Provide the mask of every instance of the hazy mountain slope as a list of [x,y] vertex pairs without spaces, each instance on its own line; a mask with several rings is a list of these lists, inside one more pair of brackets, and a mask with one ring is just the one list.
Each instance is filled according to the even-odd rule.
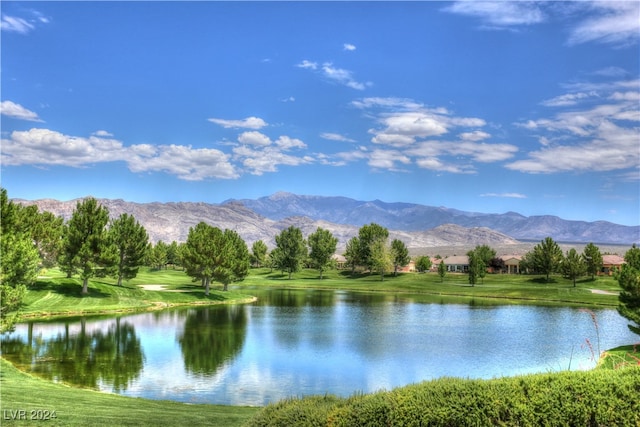
[[[320,227],[330,230],[334,236],[338,238],[340,251],[344,248],[347,241],[358,234],[360,225],[338,224],[320,219],[313,219],[306,216],[291,216],[277,220],[267,218],[254,212],[237,202],[226,202],[220,205],[201,203],[137,203],[120,200],[98,199],[99,203],[106,207],[113,218],[125,213],[133,215],[145,227],[153,242],[160,240],[167,242],[175,241],[182,242],[186,240],[189,229],[201,221],[223,229],[231,229],[237,231],[249,245],[258,240],[262,240],[271,248],[275,247],[275,236],[282,230],[292,225],[301,229],[305,237],[314,232]],[[422,231],[400,230],[389,226],[391,239],[399,238],[410,248],[423,248],[435,246],[464,246],[470,248],[478,244],[491,244],[510,245],[519,243],[510,237],[486,228],[467,228],[450,224]],[[49,211],[68,220],[77,205],[78,200],[60,201],[46,199],[36,201],[14,200],[15,202],[27,205],[36,204],[40,210]],[[322,212],[319,207],[315,212]]]
[[527,217],[517,213],[491,214],[461,211],[442,207],[436,207],[405,203],[387,203],[380,201],[359,201],[343,197],[301,196],[289,193],[275,193],[274,195],[253,200],[237,200],[232,203],[240,203],[259,214],[277,220],[291,216],[306,216],[314,219],[323,220],[339,224],[348,224],[359,226],[374,222],[390,229],[416,231],[429,229],[445,224],[455,224],[467,227],[485,227],[519,239],[542,239],[549,236],[559,241],[594,242],[603,243],[628,244],[640,241],[640,226],[626,226],[604,221],[589,222],[565,220],[555,216],[535,216]]

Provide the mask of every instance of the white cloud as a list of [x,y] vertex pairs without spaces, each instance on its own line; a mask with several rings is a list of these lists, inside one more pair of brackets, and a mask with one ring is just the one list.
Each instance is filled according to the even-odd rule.
[[583,136],[592,138],[583,143],[586,138],[581,138],[578,143],[546,147],[540,150],[528,153],[528,159],[520,160],[506,165],[507,169],[517,170],[528,173],[584,172],[595,171],[609,171],[640,167],[640,153],[638,149],[638,142],[640,134],[637,128],[623,128],[608,120],[601,120],[596,128]]
[[78,167],[93,163],[108,162],[124,159],[123,154],[124,148],[121,142],[115,139],[103,138],[95,135],[87,138],[70,136],[46,129],[33,128],[27,131],[15,131],[11,133],[10,138],[2,140],[2,164],[9,165],[36,164],[41,165],[60,165]]
[[318,64],[315,62],[314,62],[307,60],[303,60],[303,61],[297,64],[296,66],[300,68],[307,69],[315,70],[318,68]]
[[357,90],[363,90],[372,85],[370,82],[363,83],[355,80],[351,71],[335,67],[331,62],[324,62],[320,67],[317,62],[313,62],[308,60],[304,60],[296,65],[297,67],[314,71],[319,70],[320,74],[327,79],[347,87]]
[[597,42],[611,44],[617,46],[624,46],[637,43],[640,38],[640,2],[636,1],[598,1],[581,3],[593,12],[591,17],[582,21],[572,29],[568,41],[569,45],[574,45],[589,42]]
[[13,131],[8,139],[2,139],[2,163],[7,166],[30,165],[85,167],[90,164],[124,161],[132,172],[149,172],[158,171],[175,175],[182,180],[201,180],[207,178],[219,178],[226,179],[239,177],[229,160],[228,155],[216,149],[195,149],[190,146],[173,145],[167,146],[155,146],[148,144],[140,144],[127,147],[120,141],[109,137],[111,133],[104,131],[97,131],[87,138],[66,135],[52,130],[35,128],[28,131]]
[[238,136],[238,141],[243,144],[261,146],[267,146],[272,143],[269,137],[257,131],[247,131]]
[[327,133],[329,132],[320,134],[320,137],[324,139],[335,141],[344,142],[356,142],[356,141],[340,134],[334,133]]
[[3,31],[21,34],[27,34],[36,29],[37,26],[41,24],[48,24],[51,20],[36,10],[29,10],[30,16],[26,18],[19,17],[2,14],[0,22],[0,29]]
[[356,46],[352,44],[348,43],[345,43],[343,46],[343,50],[348,51],[354,51],[356,50]]
[[1,31],[13,32],[22,34],[26,34],[35,29],[34,25],[28,21],[22,18],[9,16],[7,15],[2,15],[0,25]]
[[313,163],[314,159],[308,156],[299,157],[283,153],[279,147],[268,147],[257,150],[247,146],[233,148],[234,155],[237,160],[241,161],[243,166],[253,175],[262,175],[266,172],[276,172],[279,165],[294,166],[305,164]]
[[364,90],[368,86],[370,86],[370,83],[362,83],[355,80],[352,75],[351,71],[334,67],[332,63],[326,61],[322,66],[323,75],[327,78],[345,86],[358,90]]
[[508,28],[516,26],[537,24],[545,21],[545,15],[536,2],[524,1],[457,1],[442,10],[452,13],[471,16],[480,18],[484,24],[483,28],[490,29],[495,29]]
[[130,157],[127,161],[129,168],[132,172],[164,172],[176,176],[180,179],[188,181],[200,181],[208,178],[227,179],[232,179],[240,177],[231,163],[228,155],[219,150],[203,148],[195,149],[190,146],[176,145],[168,146],[160,146],[152,156],[145,155],[139,152],[137,156]]
[[479,195],[482,197],[487,197],[508,198],[514,198],[523,199],[527,198],[527,196],[523,194],[519,193],[486,193]]
[[354,101],[351,104],[355,107],[360,109],[381,108],[385,108],[403,111],[412,111],[424,108],[422,104],[418,103],[413,100],[405,98],[385,97],[369,97]]
[[375,150],[370,153],[368,163],[371,167],[378,169],[382,169],[394,171],[400,171],[396,166],[397,163],[408,164],[412,163],[409,157],[396,150]]
[[459,134],[459,136],[462,140],[467,141],[479,141],[487,139],[491,137],[491,135],[485,132],[476,130],[471,132],[466,132]]
[[541,106],[542,105],[550,107],[554,107],[569,106],[577,104],[579,101],[593,97],[597,97],[598,95],[596,91],[591,91],[587,92],[572,93],[561,95],[541,102]]
[[256,129],[260,129],[268,125],[263,119],[254,116],[239,120],[233,120],[214,118],[209,118],[208,121],[220,125],[225,128],[237,128]]
[[7,100],[0,103],[0,113],[5,116],[23,120],[31,121],[36,122],[43,122],[36,113],[25,108],[19,104]]
[[444,172],[460,174],[464,174],[475,173],[475,171],[470,167],[466,165],[452,164],[448,164],[435,157],[428,157],[424,158],[416,159],[416,164],[421,168],[440,172]]
[[285,151],[295,148],[305,148],[307,147],[305,143],[299,139],[295,138],[292,138],[288,136],[281,136],[275,141],[275,145]]

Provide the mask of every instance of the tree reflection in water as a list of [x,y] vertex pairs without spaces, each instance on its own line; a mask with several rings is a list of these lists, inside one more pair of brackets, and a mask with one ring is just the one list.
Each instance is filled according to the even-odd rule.
[[181,347],[186,370],[191,373],[201,375],[212,375],[227,362],[233,360],[240,352],[244,343],[246,332],[247,320],[245,310],[242,305],[224,306],[190,310],[186,319],[183,333],[177,338]]
[[108,386],[114,392],[124,391],[141,373],[144,362],[144,355],[133,325],[127,322],[122,323],[117,317],[107,328],[106,332],[100,329],[87,332],[85,319],[80,320],[80,329],[78,333],[70,333],[70,323],[65,323],[64,332],[46,340],[42,335],[33,336],[33,323],[29,323],[27,338],[11,337],[2,340],[2,353],[18,366],[30,366],[32,373],[47,379],[96,389]]

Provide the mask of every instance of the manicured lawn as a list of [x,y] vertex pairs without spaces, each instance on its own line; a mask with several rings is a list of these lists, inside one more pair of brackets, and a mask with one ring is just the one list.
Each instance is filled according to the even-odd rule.
[[[0,422],[1,426],[10,425],[29,426],[33,425],[80,426],[197,426],[201,425],[220,426],[241,426],[260,409],[258,408],[198,404],[194,405],[167,401],[156,401],[137,398],[131,398],[89,390],[74,388],[40,379],[19,371],[5,360],[0,360],[0,387],[2,395],[0,402]],[[57,417],[45,421],[37,419],[53,415]],[[23,417],[20,411],[24,411],[24,419],[10,419]]]
[[[89,281],[89,295],[81,295],[81,281],[77,278],[66,278],[58,269],[52,269],[28,289],[21,312],[23,318],[47,316],[65,316],[85,314],[99,314],[149,310],[179,305],[231,303],[246,302],[252,298],[248,295],[233,291],[224,292],[214,286],[208,297],[204,295],[204,291],[199,283],[194,283],[182,271],[174,270],[154,271],[146,268],[133,280],[118,287],[113,279],[96,279]],[[181,292],[153,291],[145,291],[138,284],[163,284],[167,290],[178,290]]]
[[[468,284],[468,275],[448,273],[442,282],[437,273],[402,273],[395,277],[391,274],[380,280],[380,275],[364,273],[353,276],[347,271],[332,270],[324,273],[324,279],[320,280],[318,272],[313,270],[304,270],[294,274],[290,281],[288,275],[266,269],[253,269],[250,275],[234,289],[250,294],[252,287],[276,287],[334,289],[374,292],[388,292],[408,294],[427,299],[431,297],[447,297],[453,300],[476,300],[489,304],[527,304],[577,306],[599,306],[614,307],[618,305],[617,294],[619,288],[617,283],[612,277],[596,277],[594,281],[588,278],[577,281],[575,288],[572,281],[554,275],[549,282],[537,276],[492,274],[485,277],[484,281],[472,286]],[[605,293],[595,293],[591,290],[597,290]]]

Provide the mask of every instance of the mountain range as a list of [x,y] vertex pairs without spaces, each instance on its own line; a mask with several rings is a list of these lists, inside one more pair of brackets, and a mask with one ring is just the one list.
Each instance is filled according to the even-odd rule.
[[[361,225],[376,223],[390,229],[390,239],[399,238],[410,248],[424,248],[442,246],[461,246],[472,247],[478,244],[501,245],[517,244],[519,240],[540,240],[548,236],[558,241],[627,244],[640,241],[640,226],[625,226],[603,221],[589,222],[564,220],[554,216],[524,216],[517,213],[491,214],[468,212],[448,208],[406,203],[388,203],[380,201],[359,201],[344,197],[308,196],[279,192],[267,197],[237,200],[231,199],[219,204],[190,202],[164,203],[138,203],[115,199],[98,199],[99,203],[108,209],[111,217],[116,217],[123,213],[131,214],[146,228],[152,241],[185,241],[190,228],[203,221],[222,229],[236,230],[250,246],[256,240],[262,240],[271,248],[275,247],[275,236],[290,225],[298,226],[306,237],[320,227],[330,230],[339,240],[339,247],[343,248],[351,237],[356,236]],[[46,199],[32,201],[13,199],[18,203],[25,205],[36,205],[41,209],[69,219],[79,200],[61,201]]]

